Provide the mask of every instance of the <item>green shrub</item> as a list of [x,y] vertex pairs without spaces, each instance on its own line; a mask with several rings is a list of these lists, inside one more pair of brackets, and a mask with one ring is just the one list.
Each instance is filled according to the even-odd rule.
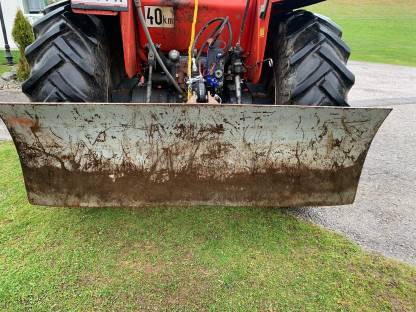
[[16,15],[12,32],[12,35],[15,41],[19,48],[20,54],[20,59],[18,65],[17,74],[17,78],[22,81],[28,79],[30,72],[30,66],[24,54],[26,47],[34,42],[34,36],[32,27],[30,23],[21,10],[18,10]]

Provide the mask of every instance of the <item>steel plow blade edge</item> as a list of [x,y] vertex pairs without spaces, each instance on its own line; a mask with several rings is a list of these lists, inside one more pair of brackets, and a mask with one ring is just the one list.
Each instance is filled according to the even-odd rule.
[[285,207],[316,205],[340,205],[353,203],[367,152],[377,131],[389,113],[391,109],[240,105],[129,104],[65,103],[0,103],[0,116],[7,126],[19,154],[29,201],[37,205],[83,207],[128,207],[165,205],[187,205],[208,204]]

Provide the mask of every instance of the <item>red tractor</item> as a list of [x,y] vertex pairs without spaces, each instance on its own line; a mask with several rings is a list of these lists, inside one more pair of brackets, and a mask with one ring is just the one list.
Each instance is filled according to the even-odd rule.
[[353,201],[364,160],[372,139],[390,110],[380,109],[348,109],[347,95],[354,82],[354,75],[345,67],[351,51],[341,37],[342,33],[339,27],[327,17],[297,9],[323,0],[98,0],[73,0],[56,3],[45,10],[46,15],[34,24],[36,40],[25,52],[32,69],[29,79],[23,84],[23,92],[34,102],[54,102],[25,104],[8,103],[0,104],[0,114],[11,132],[20,155],[30,201],[36,204],[74,206],[135,206],[152,203],[202,203],[286,206],[347,204]]
[[346,99],[347,94],[354,82],[354,76],[345,66],[351,50],[341,38],[342,32],[336,24],[327,18],[310,12],[293,10],[320,0],[230,0],[225,2],[214,0],[183,0],[179,1],[151,0],[136,1],[130,0],[74,0],[61,2],[46,9],[46,15],[33,26],[37,41],[25,51],[32,68],[31,77],[23,84],[23,90],[33,101],[78,102],[137,102],[174,103],[187,101],[188,87],[195,94],[198,103],[208,102],[210,95],[222,103],[242,103],[325,106],[348,106]]

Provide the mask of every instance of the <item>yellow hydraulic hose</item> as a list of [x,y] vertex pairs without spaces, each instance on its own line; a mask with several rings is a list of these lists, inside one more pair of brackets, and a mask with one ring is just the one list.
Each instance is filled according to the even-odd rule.
[[[192,25],[190,42],[188,52],[188,69],[187,67],[188,74],[188,79],[190,79],[192,75],[192,55],[193,53],[192,48],[195,37],[195,32],[197,20],[198,12],[198,0],[194,0],[194,9]],[[192,96],[192,91],[190,87],[188,89],[188,101]]]

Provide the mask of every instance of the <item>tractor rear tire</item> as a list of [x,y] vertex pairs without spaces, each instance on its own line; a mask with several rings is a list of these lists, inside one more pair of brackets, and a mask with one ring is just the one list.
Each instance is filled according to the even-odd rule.
[[275,103],[283,105],[330,106],[348,106],[347,99],[348,92],[355,82],[355,76],[347,69],[346,64],[350,54],[350,49],[341,38],[342,32],[338,26],[328,18],[306,11],[300,10],[284,15],[279,21],[277,37],[273,44],[274,64],[274,87]]
[[32,101],[45,102],[108,102],[110,90],[110,59],[103,24],[98,17],[71,13],[69,1],[64,1],[47,10],[47,14],[34,24],[34,30],[36,41],[26,49],[25,54],[31,67],[30,77],[23,83],[22,90]]

